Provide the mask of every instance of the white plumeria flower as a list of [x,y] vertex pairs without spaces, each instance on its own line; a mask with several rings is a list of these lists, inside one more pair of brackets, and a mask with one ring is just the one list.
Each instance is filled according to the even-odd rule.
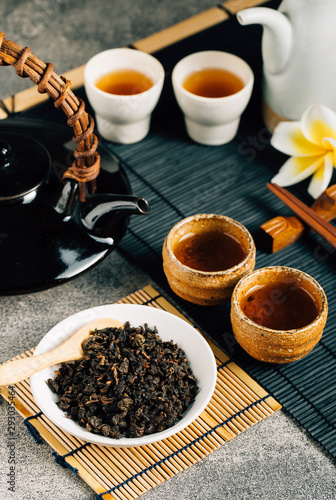
[[317,198],[323,193],[328,186],[333,173],[333,167],[336,166],[336,113],[326,106],[317,104],[309,107],[302,117],[301,122],[283,122],[278,125],[275,130],[271,142],[272,146],[284,153],[291,156],[280,169],[277,175],[273,177],[272,182],[284,187],[295,184],[313,175],[312,179],[309,185],[308,191],[312,197]]

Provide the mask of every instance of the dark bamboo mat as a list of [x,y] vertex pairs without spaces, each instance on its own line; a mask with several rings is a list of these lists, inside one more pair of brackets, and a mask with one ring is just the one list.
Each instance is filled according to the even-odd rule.
[[[165,96],[154,116],[151,134],[143,142],[130,146],[112,146],[113,151],[124,163],[134,191],[149,199],[153,211],[148,218],[135,219],[121,245],[122,250],[136,260],[177,302],[180,306],[246,370],[264,386],[332,455],[336,457],[336,341],[334,334],[336,322],[334,303],[336,299],[334,250],[316,236],[311,234],[279,253],[272,255],[264,252],[258,241],[259,226],[276,215],[287,215],[291,213],[265,187],[286,158],[269,146],[269,135],[261,120],[260,82],[258,76],[261,70],[260,43],[261,28],[257,27],[242,28],[233,17],[218,26],[155,54],[164,63],[168,76]],[[171,227],[182,218],[196,213],[215,213],[224,214],[240,221],[252,232],[257,244],[257,267],[284,265],[301,269],[309,273],[321,283],[328,297],[330,312],[323,338],[311,353],[299,362],[283,366],[269,366],[255,361],[243,352],[233,338],[229,316],[229,305],[210,308],[195,306],[179,299],[169,290],[162,269],[161,249],[165,237]],[[169,73],[176,62],[186,54],[202,49],[216,49],[229,51],[241,56],[251,64],[257,77],[252,101],[243,117],[239,132],[234,141],[222,147],[207,147],[192,143],[186,135],[181,114],[175,105],[169,82]],[[292,188],[293,192],[307,203],[311,203],[306,191],[307,183]]]
[[[270,147],[269,134],[261,119],[261,26],[241,27],[233,15],[227,20],[153,54],[163,63],[166,73],[166,81],[160,102],[153,115],[151,131],[147,138],[138,144],[125,146],[109,145],[114,154],[119,157],[131,182],[133,192],[148,199],[151,205],[150,216],[132,220],[129,230],[120,246],[120,250],[150,274],[190,317],[211,337],[245,370],[273,395],[303,427],[336,458],[336,339],[333,332],[336,326],[335,308],[336,292],[334,287],[335,267],[334,250],[315,235],[309,234],[291,246],[274,255],[264,252],[258,241],[258,231],[261,224],[277,215],[290,215],[289,210],[266,189],[266,184],[287,158]],[[201,212],[225,214],[240,221],[250,230],[257,243],[257,267],[284,265],[302,269],[317,279],[326,291],[330,312],[322,340],[307,357],[290,365],[270,366],[255,361],[243,352],[234,340],[229,317],[229,305],[207,308],[195,306],[179,299],[169,290],[162,268],[161,248],[165,237],[172,226],[183,217]],[[229,144],[219,147],[205,147],[191,142],[185,133],[183,119],[173,96],[170,80],[172,68],[183,56],[196,51],[210,49],[229,51],[243,57],[253,68],[256,78],[252,99],[244,115],[236,138]],[[33,117],[43,117],[48,120],[55,120],[55,110],[49,105],[42,105],[19,115]],[[309,205],[312,201],[307,194],[307,182],[291,188],[293,192]],[[278,7],[279,1],[266,2],[270,7]],[[86,97],[83,90],[76,94]]]
[[[9,388],[1,387],[1,395],[15,404],[15,409],[25,418],[24,423],[37,442],[42,438],[54,449],[53,455],[57,463],[79,475],[97,494],[97,500],[130,500],[135,499],[171,477],[191,466],[242,432],[271,415],[280,408],[280,404],[233,362],[216,346],[209,342],[215,356],[217,365],[217,381],[214,393],[207,407],[196,420],[183,430],[166,439],[142,447],[114,448],[94,445],[76,438],[61,430],[55,425],[39,410],[31,393],[29,382],[25,380]],[[184,318],[169,302],[149,285],[120,300],[118,303],[141,304],[165,310]],[[16,359],[29,357],[34,353],[32,349],[16,357]]]

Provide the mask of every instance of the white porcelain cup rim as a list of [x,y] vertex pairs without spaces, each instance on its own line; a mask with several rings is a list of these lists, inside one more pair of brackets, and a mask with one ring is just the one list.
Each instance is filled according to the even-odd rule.
[[[133,98],[150,92],[153,87],[159,84],[163,83],[165,72],[163,67],[159,60],[150,54],[139,50],[127,48],[111,48],[98,53],[91,57],[86,64],[84,71],[84,75],[85,83],[92,89],[99,94],[107,98],[112,99],[118,98],[126,100],[131,97]],[[156,78],[155,82],[152,73],[149,75],[143,68],[141,72],[149,76],[153,84],[150,88],[138,94],[126,95],[114,94],[103,91],[96,86],[96,83],[99,77],[102,76],[110,71],[109,69],[99,72],[98,76],[90,73],[94,64],[105,57],[113,54],[117,55],[121,54],[130,55],[138,54],[136,57],[141,57],[157,67]],[[119,65],[114,69],[130,69],[126,61],[124,65]]]
[[[254,74],[251,68],[245,60],[234,54],[228,52],[215,50],[211,50],[207,51],[201,51],[192,53],[180,60],[175,66],[172,73],[172,80],[176,85],[180,86],[182,92],[201,102],[211,103],[212,102],[217,103],[221,101],[234,99],[240,96],[244,91],[247,86],[254,82]],[[197,69],[191,69],[184,73],[183,79],[182,83],[178,78],[178,72],[187,63],[199,57],[208,56],[209,58],[214,55],[222,55],[242,65],[248,73],[248,79],[242,83],[245,85],[239,91],[229,95],[221,97],[205,97],[190,92],[183,87],[183,82],[187,76],[199,70]],[[242,78],[241,74],[236,71],[231,70],[230,64],[225,65],[225,69]],[[210,64],[203,65],[199,69],[211,68],[215,67],[215,64],[208,63]],[[223,64],[220,69],[224,68]]]

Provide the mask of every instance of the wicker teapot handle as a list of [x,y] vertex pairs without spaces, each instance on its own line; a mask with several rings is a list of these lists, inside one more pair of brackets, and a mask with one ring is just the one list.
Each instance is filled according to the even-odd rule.
[[0,32],[0,65],[13,65],[19,77],[29,77],[38,87],[38,93],[47,93],[54,101],[55,107],[62,109],[67,117],[67,124],[73,128],[74,133],[73,140],[76,144],[76,148],[74,152],[75,159],[72,165],[63,175],[63,179],[73,179],[78,182],[80,202],[86,200],[86,183],[89,183],[91,192],[95,192],[95,181],[99,173],[100,165],[100,158],[97,151],[98,141],[97,136],[93,133],[94,125],[94,120],[85,110],[85,105],[83,100],[75,96],[71,89],[71,81],[57,75],[53,70],[53,64],[43,62],[32,54],[29,47],[22,48],[17,44],[6,39],[4,33]]

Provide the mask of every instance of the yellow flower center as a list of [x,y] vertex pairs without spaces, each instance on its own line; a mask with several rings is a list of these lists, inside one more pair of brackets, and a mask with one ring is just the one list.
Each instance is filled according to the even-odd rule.
[[320,119],[316,119],[311,125],[310,131],[310,137],[313,142],[320,145],[324,148],[331,152],[335,149],[333,145],[328,141],[323,140],[330,138],[336,140],[336,133],[335,129],[331,128],[328,124]]

